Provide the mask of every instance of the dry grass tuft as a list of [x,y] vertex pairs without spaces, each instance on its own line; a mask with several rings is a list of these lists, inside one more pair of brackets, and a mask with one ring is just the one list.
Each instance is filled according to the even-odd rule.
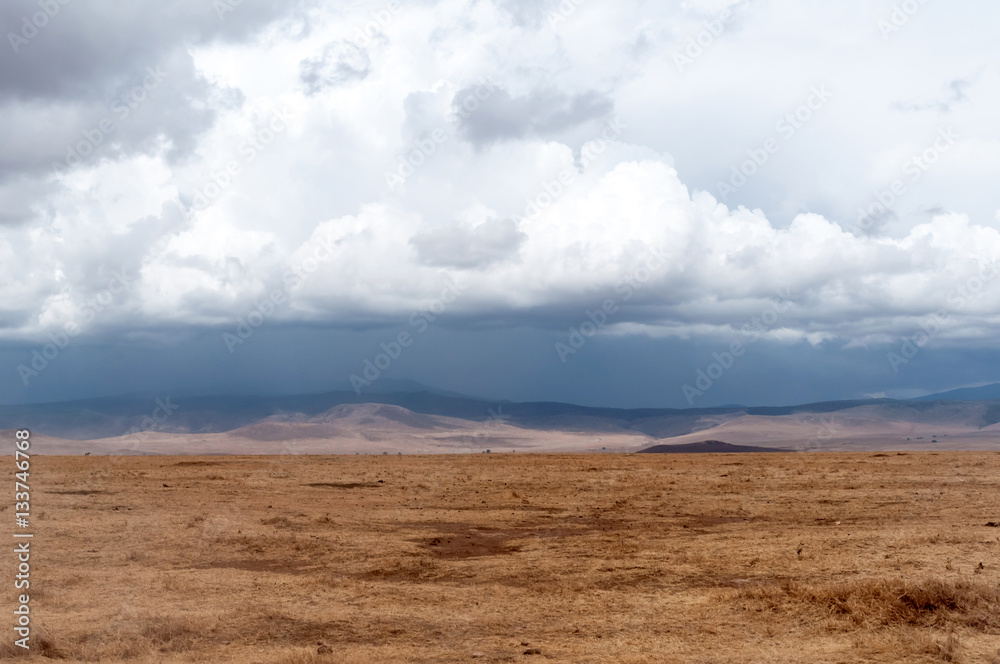
[[[277,652],[271,653],[267,660],[267,664],[328,664],[341,661],[328,654],[324,655],[318,654],[315,647],[309,648],[294,648],[282,649]],[[251,663],[253,664],[265,664],[258,660]]]
[[118,616],[112,618],[102,629],[78,637],[73,643],[69,643],[62,649],[65,658],[87,661],[103,661],[107,659],[120,659],[124,660],[164,653],[181,653],[199,649],[203,639],[204,628],[191,619],[162,616],[146,616],[136,617]]
[[961,644],[958,638],[954,633],[950,633],[947,639],[944,643],[937,646],[936,654],[945,662],[954,662],[959,664],[963,661]]
[[14,644],[14,635],[9,639],[4,639],[0,644],[0,661],[4,661],[9,659],[39,656],[55,660],[68,659],[68,654],[56,644],[53,634],[45,625],[39,622],[37,615],[32,624],[32,632],[29,642],[30,648],[26,650]]
[[1000,588],[979,582],[930,578],[918,581],[895,579],[867,579],[836,583],[813,584],[801,582],[787,582],[780,585],[757,585],[738,590],[737,598],[750,610],[783,613],[798,613],[807,605],[824,609],[831,615],[844,618],[859,626],[866,627],[903,625],[922,627],[937,627],[960,626],[983,630],[1000,628]]
[[909,627],[887,628],[889,629],[863,632],[855,638],[853,645],[856,660],[879,662],[888,661],[904,661],[908,664],[937,664],[943,662],[954,664],[965,664],[968,660],[958,635],[953,632],[946,635],[933,634],[921,629]]

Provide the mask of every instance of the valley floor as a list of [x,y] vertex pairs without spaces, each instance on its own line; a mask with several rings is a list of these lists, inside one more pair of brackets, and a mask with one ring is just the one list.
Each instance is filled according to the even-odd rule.
[[[1000,647],[1000,452],[885,453],[689,455],[582,455],[480,454],[459,456],[41,457],[32,458],[32,657],[76,661],[284,663],[341,662],[712,662],[719,663],[992,662]],[[11,581],[16,562],[10,553],[0,557],[3,580]],[[9,627],[0,657],[17,654]],[[0,507],[13,519],[13,502]]]

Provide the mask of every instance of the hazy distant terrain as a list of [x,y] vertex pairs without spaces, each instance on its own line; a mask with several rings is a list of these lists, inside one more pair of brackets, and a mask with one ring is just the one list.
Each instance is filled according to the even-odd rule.
[[[36,433],[40,453],[147,454],[394,454],[535,451],[636,451],[654,445],[699,443],[710,439],[736,445],[799,450],[961,449],[978,450],[1000,448],[1000,400],[925,399],[908,401],[882,399],[830,402],[783,407],[740,407],[689,409],[629,409],[597,408],[550,402],[498,403],[427,391],[358,396],[351,391],[286,397],[110,398],[71,402],[0,407],[0,429],[30,428]],[[992,386],[964,392],[969,396],[997,391]]]

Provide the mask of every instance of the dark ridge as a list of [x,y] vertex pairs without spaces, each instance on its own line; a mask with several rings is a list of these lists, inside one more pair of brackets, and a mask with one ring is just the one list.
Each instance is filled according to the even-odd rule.
[[912,399],[911,401],[933,401],[944,400],[967,401],[979,401],[996,400],[1000,399],[1000,382],[976,387],[961,388],[923,396]]
[[695,443],[669,445],[658,445],[638,451],[640,453],[759,453],[786,452],[787,450],[763,447],[736,445],[714,440],[709,440]]

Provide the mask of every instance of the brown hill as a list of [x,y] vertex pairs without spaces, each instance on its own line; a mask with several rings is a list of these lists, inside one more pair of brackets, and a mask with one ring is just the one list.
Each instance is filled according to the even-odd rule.
[[734,445],[715,440],[708,440],[695,443],[656,445],[639,451],[639,453],[752,453],[781,452],[786,450],[773,448],[738,445]]

